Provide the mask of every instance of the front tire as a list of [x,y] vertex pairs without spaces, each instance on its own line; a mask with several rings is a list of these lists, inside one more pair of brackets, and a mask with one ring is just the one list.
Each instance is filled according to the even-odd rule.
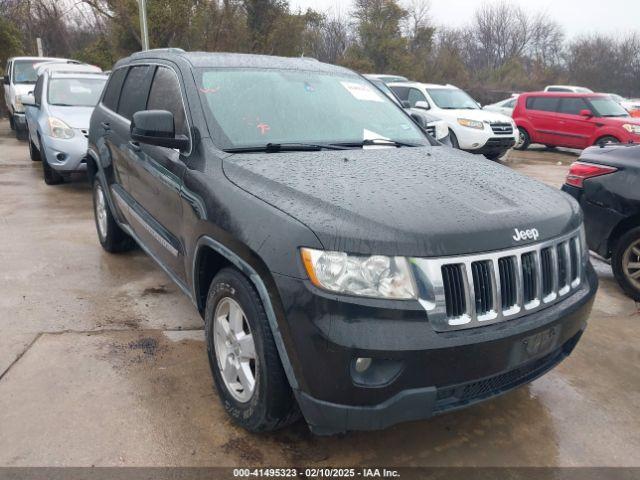
[[611,143],[614,144],[619,144],[620,142],[618,139],[612,136],[606,136],[597,140],[594,145],[599,146],[601,147]]
[[61,174],[60,174],[51,167],[47,160],[45,151],[42,144],[41,140],[39,138],[39,147],[40,155],[42,162],[43,172],[43,176],[44,180],[47,185],[57,185],[63,183],[64,179]]
[[284,427],[297,419],[299,414],[296,402],[282,366],[264,307],[256,290],[246,277],[235,269],[225,268],[216,275],[209,288],[205,313],[205,333],[209,362],[215,386],[224,407],[235,423],[252,432],[271,431]]
[[640,302],[640,227],[637,227],[623,234],[618,240],[614,248],[611,263],[615,278],[625,293],[636,301]]
[[111,253],[116,253],[126,251],[132,249],[135,245],[132,239],[117,223],[109,207],[104,189],[97,176],[95,176],[93,182],[93,198],[94,214],[98,238],[103,249]]
[[38,149],[37,149],[34,144],[29,137],[28,141],[29,143],[29,151],[30,159],[33,161],[40,161],[41,159],[40,153]]
[[459,143],[456,135],[451,129],[450,131],[450,140],[452,148],[456,149],[460,149]]

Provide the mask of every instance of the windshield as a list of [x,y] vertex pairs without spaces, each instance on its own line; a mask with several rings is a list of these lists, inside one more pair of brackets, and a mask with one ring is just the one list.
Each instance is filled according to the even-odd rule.
[[467,93],[459,89],[447,88],[441,88],[437,89],[426,89],[435,104],[440,108],[445,109],[478,109],[480,108],[476,101],[471,98]]
[[49,80],[48,93],[48,104],[56,106],[81,106],[92,107],[96,105],[106,82],[106,78],[58,78]]
[[356,76],[285,70],[235,69],[199,69],[198,85],[214,139],[223,149],[257,147],[269,144],[296,143],[332,144],[337,143],[359,143],[369,139],[388,139],[398,142],[429,145],[427,138],[401,109],[367,81]]
[[13,84],[35,84],[37,79],[37,74],[34,65],[42,62],[41,58],[40,60],[33,60],[29,61],[25,60],[15,60],[13,67]]
[[377,80],[379,81],[372,81],[372,83],[391,99],[395,104],[401,105],[400,101],[393,91],[391,90],[387,84],[382,81]]
[[600,117],[629,117],[629,114],[621,105],[607,97],[602,97],[600,98],[590,98],[589,100],[593,107]]

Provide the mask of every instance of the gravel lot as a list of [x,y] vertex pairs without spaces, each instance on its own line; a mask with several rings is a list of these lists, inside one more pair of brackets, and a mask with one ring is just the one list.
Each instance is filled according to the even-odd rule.
[[[83,178],[54,188],[44,185],[40,163],[29,161],[27,144],[15,140],[4,120],[0,122],[0,394],[0,466],[200,466],[273,465],[494,466],[640,466],[640,376],[639,307],[620,292],[606,263],[595,261],[602,282],[588,330],[573,355],[548,375],[503,397],[466,410],[373,433],[352,433],[342,437],[320,438],[312,436],[302,422],[275,434],[251,435],[231,425],[214,392],[204,345],[201,319],[188,300],[140,250],[116,257],[103,252],[96,238],[89,187]],[[554,186],[560,186],[575,153],[540,150],[511,154],[504,164]]]

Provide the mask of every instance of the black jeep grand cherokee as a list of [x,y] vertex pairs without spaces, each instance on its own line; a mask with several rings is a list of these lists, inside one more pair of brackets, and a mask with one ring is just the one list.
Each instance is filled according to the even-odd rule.
[[466,406],[526,383],[552,368],[573,350],[585,327],[598,283],[584,245],[581,210],[572,198],[494,163],[436,144],[401,109],[359,75],[345,69],[311,60],[233,54],[187,53],[180,50],[159,50],[136,54],[118,62],[91,120],[88,169],[93,186],[97,232],[103,248],[115,253],[138,243],[192,299],[204,318],[209,359],[215,384],[227,411],[241,425],[254,432],[284,426],[301,412],[315,433],[330,433],[356,429],[375,429]]

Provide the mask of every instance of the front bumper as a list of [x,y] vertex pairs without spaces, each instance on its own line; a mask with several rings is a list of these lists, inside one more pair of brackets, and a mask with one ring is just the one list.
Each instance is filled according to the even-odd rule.
[[60,139],[51,137],[45,135],[41,137],[47,160],[49,164],[55,171],[67,173],[86,171],[86,162],[88,142],[87,138],[80,132],[76,132],[75,136],[70,139]]
[[484,154],[488,155],[502,153],[507,151],[512,148],[516,145],[516,140],[511,137],[492,137],[481,147],[473,151],[473,153]]
[[[505,322],[467,330],[438,333],[430,325],[423,310],[409,302],[402,302],[404,309],[391,302],[362,300],[349,303],[316,291],[304,281],[276,275],[276,281],[287,315],[287,321],[298,366],[300,389],[295,392],[303,415],[315,433],[327,434],[353,430],[381,429],[400,422],[428,418],[439,413],[464,407],[500,394],[532,380],[546,372],[571,353],[585,328],[597,286],[597,276],[590,265],[582,286],[564,301],[523,317]],[[359,357],[374,359],[368,380],[354,372],[354,360]],[[538,345],[534,350],[528,344]]]

